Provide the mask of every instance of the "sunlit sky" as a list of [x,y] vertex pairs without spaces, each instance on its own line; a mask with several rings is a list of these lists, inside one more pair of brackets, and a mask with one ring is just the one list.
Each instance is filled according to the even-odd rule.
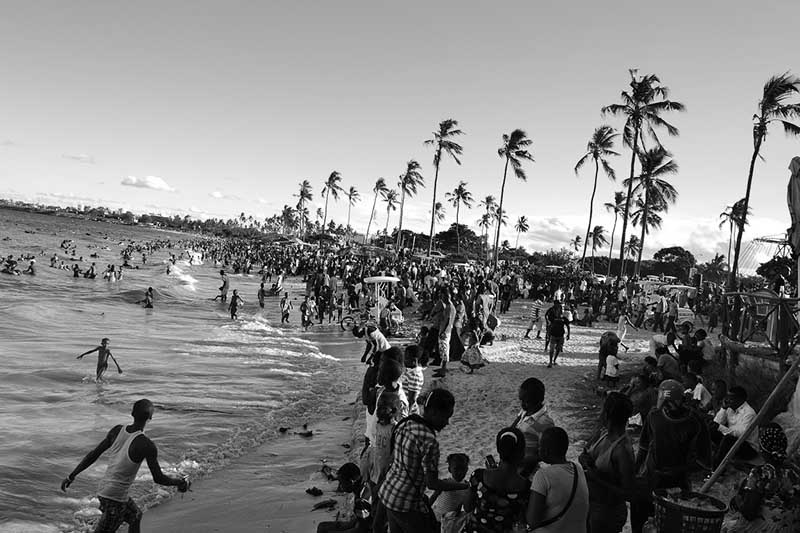
[[[506,196],[511,223],[501,236],[514,243],[513,221],[521,214],[531,219],[531,231],[519,240],[530,249],[559,248],[585,230],[593,175],[589,168],[577,178],[572,170],[594,128],[604,123],[620,128],[622,119],[600,116],[601,106],[616,102],[629,80],[627,68],[658,74],[687,112],[664,117],[681,129],[680,138],[662,138],[681,168],[672,181],[681,195],[660,231],[648,237],[647,254],[663,246],[683,245],[706,261],[716,251],[727,250],[727,231],[717,229],[719,212],[743,195],[752,147],[751,120],[767,77],[788,70],[800,73],[797,37],[800,1],[551,2],[375,2],[211,2],[194,0],[162,2],[6,2],[0,22],[2,93],[0,100],[0,196],[60,204],[99,204],[142,212],[185,213],[228,218],[243,211],[262,219],[290,203],[302,178],[312,182],[318,207],[323,180],[335,169],[343,175],[343,186],[356,185],[365,199],[353,209],[353,225],[363,232],[371,206],[369,189],[379,176],[394,184],[409,158],[419,160],[429,187],[407,205],[405,227],[426,231],[433,183],[432,149],[422,145],[442,118],[456,118],[465,132],[463,165],[445,159],[440,174],[440,195],[466,180],[476,199],[499,194],[503,165],[497,153],[502,134],[521,127],[532,137],[535,162],[527,167],[528,182],[509,179]],[[785,195],[789,159],[800,152],[800,143],[776,128],[769,136],[756,170],[748,238],[781,233],[789,224]],[[600,177],[594,220],[610,232],[613,220],[602,207],[622,185]],[[620,147],[623,155],[612,162],[621,178],[627,176],[630,152]],[[346,202],[339,201],[328,208],[337,223],[346,220]],[[475,226],[478,209],[462,213],[462,220]],[[376,225],[383,228],[386,214],[379,204]],[[454,221],[455,209],[447,208],[447,224]]]

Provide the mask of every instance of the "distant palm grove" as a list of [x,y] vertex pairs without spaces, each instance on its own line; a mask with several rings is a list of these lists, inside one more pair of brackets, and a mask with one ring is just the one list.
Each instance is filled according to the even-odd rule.
[[[442,120],[423,143],[432,150],[432,168],[425,172],[419,162],[413,159],[397,166],[398,178],[375,177],[374,184],[365,192],[344,184],[348,178],[335,170],[320,181],[319,198],[322,205],[313,215],[309,208],[314,200],[314,186],[309,178],[299,183],[295,196],[280,212],[260,221],[244,215],[226,222],[213,220],[205,224],[224,224],[300,237],[316,243],[335,239],[393,249],[411,248],[429,254],[436,249],[468,258],[484,260],[496,265],[499,260],[525,259],[530,254],[518,244],[521,235],[531,231],[531,213],[514,214],[515,245],[500,238],[501,228],[510,222],[505,209],[508,178],[526,181],[534,166],[534,141],[519,127],[499,136],[499,144],[494,147],[498,155],[496,193],[475,201],[468,182],[457,172],[465,152],[460,140],[466,135],[455,118]],[[576,154],[575,175],[591,180],[587,183],[588,213],[585,232],[574,236],[559,252],[550,252],[552,259],[578,253],[580,267],[608,275],[642,275],[643,251],[650,235],[658,230],[680,195],[671,181],[679,172],[678,158],[663,142],[681,133],[671,121],[687,109],[682,102],[671,99],[670,91],[655,74],[642,75],[630,69],[628,83],[616,102],[600,107],[600,115],[609,121],[589,132],[585,150]],[[728,254],[718,255],[705,266],[720,278],[736,279],[743,236],[751,211],[749,205],[755,167],[771,126],[781,126],[787,135],[800,138],[800,102],[800,79],[788,72],[770,77],[765,84],[753,118],[753,149],[744,185],[744,196],[735,196],[720,217],[720,228],[729,231]],[[610,229],[594,224],[597,184],[601,176],[616,183],[621,172],[621,189],[600,202],[615,221]],[[409,203],[419,199],[428,206],[430,224],[427,233],[416,233],[403,227]],[[352,207],[365,200],[372,207],[366,220],[351,221]],[[341,201],[347,202],[346,221],[337,223],[329,215],[331,206]],[[448,228],[441,228],[448,208],[456,220]],[[686,250],[676,247],[660,250],[669,256],[670,249],[680,255]]]

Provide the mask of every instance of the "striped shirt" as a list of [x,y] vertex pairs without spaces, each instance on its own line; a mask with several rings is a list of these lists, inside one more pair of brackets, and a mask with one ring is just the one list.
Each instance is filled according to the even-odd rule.
[[544,308],[544,304],[539,298],[533,302],[532,307],[532,320],[537,320],[541,317],[541,312]]
[[402,380],[402,388],[408,393],[419,393],[422,389],[424,382],[423,368],[417,366],[413,368],[406,368]]

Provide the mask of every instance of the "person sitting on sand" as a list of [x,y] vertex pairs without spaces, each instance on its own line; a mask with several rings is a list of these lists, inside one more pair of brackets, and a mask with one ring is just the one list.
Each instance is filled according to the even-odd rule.
[[[83,353],[76,358],[79,360],[85,356],[98,351],[98,356],[96,376],[96,381],[100,381],[103,374],[107,369],[109,357],[113,359],[116,365],[116,362],[109,348],[110,338],[103,338],[100,345],[90,350]],[[122,374],[122,370],[117,363],[118,374]]]
[[712,397],[700,378],[697,374],[690,372],[685,375],[684,384],[686,387],[686,393],[692,406],[693,407],[700,410],[701,414],[707,412],[711,404]]
[[539,438],[544,430],[555,425],[544,403],[545,395],[545,384],[537,378],[528,378],[520,386],[518,396],[521,409],[511,426],[520,430],[524,434],[525,452],[521,473],[526,476],[535,471],[538,467],[540,458],[539,451]]
[[500,461],[497,465],[488,464],[486,469],[476,469],[471,476],[469,498],[464,506],[469,514],[462,532],[467,533],[486,533],[511,531],[515,524],[524,523],[530,492],[530,480],[520,474],[520,469],[525,456],[525,437],[518,428],[509,427],[501,430],[496,436],[496,447]]
[[478,345],[476,333],[470,331],[464,334],[465,341],[464,343],[467,347],[464,353],[461,357],[462,370],[472,373],[477,369],[479,369],[485,366],[486,362],[482,355],[480,347]]
[[741,533],[759,531],[781,532],[786,531],[797,531],[800,523],[800,471],[791,461],[787,461],[787,436],[779,424],[772,422],[759,429],[759,446],[766,463],[751,469],[749,474],[741,483],[731,503],[731,509],[723,521],[723,530],[727,533]]
[[352,518],[346,521],[326,521],[318,523],[317,533],[341,532],[350,533],[367,533],[372,531],[372,493],[368,484],[364,482],[361,470],[356,464],[350,462],[343,465],[337,470],[337,478],[339,482],[339,492],[354,494],[353,513]]
[[586,533],[589,508],[589,493],[585,474],[580,464],[567,460],[566,455],[569,445],[569,439],[565,430],[559,427],[550,427],[543,432],[540,445],[542,460],[547,464],[534,474],[531,486],[531,495],[526,513],[526,521],[531,530],[565,533]]
[[427,515],[428,511],[424,496],[425,489],[445,491],[462,490],[470,487],[467,483],[444,480],[439,478],[439,465],[440,453],[436,433],[446,427],[453,414],[455,399],[450,391],[440,388],[432,390],[425,402],[422,416],[412,415],[397,425],[393,437],[393,458],[385,479],[378,491],[380,500],[387,510],[390,532],[395,533],[415,533],[429,530]]
[[229,306],[230,316],[232,320],[238,319],[238,309],[239,305],[245,303],[244,299],[238,294],[238,290],[234,289]]
[[423,370],[420,364],[420,349],[418,345],[408,345],[405,347],[404,360],[405,369],[402,380],[402,385],[408,399],[409,405],[409,413],[414,414],[419,414],[419,407],[417,400],[424,384],[424,375]]
[[98,497],[101,515],[95,526],[94,532],[115,532],[124,523],[128,523],[130,532],[139,533],[142,512],[129,495],[129,488],[134,481],[142,462],[146,461],[155,483],[166,486],[177,486],[179,492],[185,493],[190,487],[190,482],[183,477],[165,475],[162,471],[158,459],[157,446],[144,433],[145,426],[154,414],[154,406],[148,399],[141,399],[134,403],[131,413],[134,422],[130,425],[115,425],[106,436],[78,465],[61,483],[61,490],[65,492],[79,474],[96,462],[103,453],[110,449],[112,456],[105,474],[99,486]]
[[[729,389],[723,406],[714,417],[712,425],[711,438],[716,446],[713,467],[718,466],[733,445],[748,428],[756,416],[756,412],[747,401],[747,392],[743,387],[735,386]],[[758,454],[758,430],[752,431],[746,441],[740,445],[734,456],[738,459],[746,461],[754,459]]]
[[589,443],[579,458],[580,463],[584,467],[589,489],[590,503],[590,532],[595,533],[619,533],[626,523],[628,511],[626,501],[630,499],[635,477],[634,465],[635,461],[632,443],[626,431],[628,421],[633,413],[633,404],[627,396],[617,392],[612,392],[606,397],[601,416],[604,421],[603,429],[595,441]]

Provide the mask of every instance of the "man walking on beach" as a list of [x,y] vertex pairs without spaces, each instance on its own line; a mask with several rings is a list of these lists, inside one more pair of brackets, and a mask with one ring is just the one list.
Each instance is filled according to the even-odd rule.
[[146,460],[155,483],[167,486],[177,486],[180,492],[186,492],[190,486],[188,480],[181,477],[164,475],[157,459],[157,447],[144,433],[145,426],[152,417],[154,410],[153,403],[146,399],[141,399],[134,403],[132,411],[133,424],[127,426],[118,425],[111,429],[106,436],[79,464],[61,483],[61,490],[65,492],[79,473],[89,467],[106,451],[110,449],[112,454],[107,470],[99,486],[98,493],[99,506],[102,514],[94,529],[94,533],[114,533],[124,523],[129,523],[129,533],[139,533],[142,512],[127,492],[135,479],[142,461]]
[[456,309],[452,302],[448,288],[444,287],[440,289],[440,301],[434,316],[433,321],[434,327],[438,328],[438,347],[441,360],[441,367],[432,375],[435,377],[444,377],[447,372],[447,364],[449,360],[450,350],[450,339],[452,332],[456,314]]
[[396,426],[392,438],[392,462],[378,493],[381,503],[387,510],[390,533],[434,533],[430,526],[427,505],[424,500],[424,493],[426,489],[437,491],[451,491],[469,489],[468,483],[439,479],[439,464],[440,452],[436,433],[445,428],[453,414],[455,400],[451,392],[440,388],[432,391],[425,402],[423,416],[411,415]]
[[214,300],[220,299],[222,303],[227,302],[227,296],[229,288],[229,281],[227,276],[224,270],[220,270],[220,277],[221,275],[222,284],[219,288],[220,294],[215,297]]
[[280,302],[281,318],[281,324],[289,322],[290,312],[293,308],[293,306],[289,298],[289,293],[286,291],[283,297]]

